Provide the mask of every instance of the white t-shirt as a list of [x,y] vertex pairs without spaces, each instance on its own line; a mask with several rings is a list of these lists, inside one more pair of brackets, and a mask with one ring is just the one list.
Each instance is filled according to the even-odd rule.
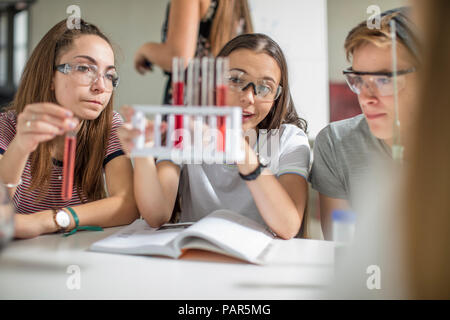
[[[246,183],[240,176],[236,165],[222,164],[184,164],[181,169],[179,192],[181,197],[181,221],[197,221],[217,209],[228,209],[243,215],[265,225]],[[308,139],[305,133],[299,127],[289,124],[283,124],[280,129],[265,135],[261,133],[255,148],[264,159],[270,161],[267,168],[277,177],[288,173],[300,175],[307,180],[310,164],[310,149]],[[161,159],[156,162],[165,161]]]

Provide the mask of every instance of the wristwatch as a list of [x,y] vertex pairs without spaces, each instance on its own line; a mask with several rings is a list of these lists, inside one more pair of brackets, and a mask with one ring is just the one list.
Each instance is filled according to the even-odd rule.
[[258,167],[252,172],[246,175],[244,175],[239,172],[240,177],[244,180],[249,181],[256,180],[261,173],[264,168],[267,167],[267,162],[265,159],[259,158],[258,159]]
[[69,227],[70,223],[70,217],[68,213],[64,210],[62,209],[58,209],[60,210],[54,210],[54,221],[58,228],[58,231],[63,231]]

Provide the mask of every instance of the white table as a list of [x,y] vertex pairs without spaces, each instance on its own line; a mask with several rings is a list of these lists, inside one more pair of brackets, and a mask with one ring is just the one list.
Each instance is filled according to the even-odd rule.
[[263,266],[242,263],[226,263],[185,260],[177,260],[159,257],[137,256],[91,252],[87,249],[94,242],[116,232],[119,228],[109,228],[102,232],[83,231],[66,238],[58,234],[41,236],[34,239],[12,241],[0,254],[0,299],[196,299],[312,299],[319,298],[333,278],[334,244],[326,241],[316,240],[293,239],[288,241],[277,240],[270,256],[270,264]]

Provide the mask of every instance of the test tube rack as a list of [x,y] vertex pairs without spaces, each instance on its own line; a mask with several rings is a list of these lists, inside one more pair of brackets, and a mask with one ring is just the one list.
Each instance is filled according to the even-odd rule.
[[[169,159],[176,163],[235,163],[243,160],[245,155],[242,143],[242,108],[237,106],[218,107],[214,106],[180,106],[176,107],[161,105],[133,105],[134,113],[132,121],[133,127],[138,129],[143,133],[135,139],[134,149],[130,152],[132,157],[146,157],[151,156],[161,159]],[[226,129],[225,140],[225,148],[220,148],[218,135],[222,133],[217,126],[217,117],[224,117]],[[145,135],[146,119],[153,118],[153,142],[150,146],[145,144]],[[173,141],[177,141],[180,133],[175,130],[175,116],[183,116],[182,142],[181,146],[174,146]],[[165,116],[167,120],[166,138],[164,142],[160,127]]]

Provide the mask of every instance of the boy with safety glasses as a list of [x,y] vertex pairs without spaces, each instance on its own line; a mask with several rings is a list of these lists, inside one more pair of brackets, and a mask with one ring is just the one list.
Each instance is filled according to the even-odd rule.
[[393,77],[390,21],[395,20],[397,44],[397,68],[398,114],[401,124],[400,134],[404,143],[407,138],[406,132],[413,122],[417,72],[419,58],[417,40],[413,32],[413,27],[408,16],[408,8],[400,8],[381,13],[380,29],[368,29],[366,20],[350,31],[345,41],[346,56],[353,66],[342,71],[350,88],[357,95],[363,114],[352,118],[332,123],[323,129],[316,138],[314,148],[314,161],[309,179],[313,188],[319,192],[322,230],[326,239],[331,239],[332,211],[339,209],[348,209],[353,206],[359,192],[367,186],[367,179],[372,169],[371,163],[378,160],[385,161],[392,161],[391,149],[394,138],[395,105],[394,100],[394,81]]

